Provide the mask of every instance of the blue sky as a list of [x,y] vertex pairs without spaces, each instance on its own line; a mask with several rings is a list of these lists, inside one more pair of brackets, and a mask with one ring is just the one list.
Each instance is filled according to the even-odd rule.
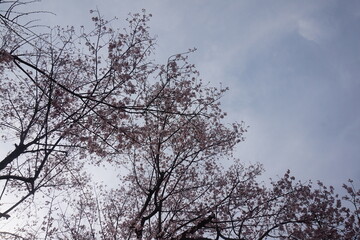
[[286,169],[290,169],[300,179],[319,179],[338,187],[349,178],[360,181],[360,1],[288,1],[184,0],[180,1],[160,0],[42,0],[41,4],[37,4],[32,7],[53,12],[56,16],[46,15],[46,23],[52,25],[88,25],[90,17],[88,10],[98,8],[102,14],[108,18],[117,16],[122,24],[128,12],[138,12],[143,8],[154,15],[150,24],[152,34],[159,36],[156,57],[159,61],[166,61],[168,56],[195,47],[199,50],[189,58],[198,68],[203,79],[215,86],[223,85],[231,88],[222,101],[223,107],[228,113],[228,121],[243,121],[250,126],[245,142],[240,143],[235,155],[245,162],[262,162],[266,170],[266,176],[272,177],[283,174]]

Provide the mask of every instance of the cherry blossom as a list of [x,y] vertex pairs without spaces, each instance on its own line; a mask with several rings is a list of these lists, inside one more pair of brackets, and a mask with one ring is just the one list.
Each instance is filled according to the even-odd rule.
[[[40,34],[20,22],[22,14],[13,10],[20,2],[11,0],[9,10],[0,14],[1,37],[7,40],[0,48],[0,127],[10,151],[0,160],[0,179],[2,190],[0,197],[0,217],[5,220],[15,214],[24,214],[28,221],[15,232],[0,232],[2,239],[196,239],[200,240],[271,239],[360,239],[360,192],[352,181],[345,185],[346,196],[340,197],[333,187],[328,187],[320,181],[316,183],[299,181],[288,171],[282,176],[265,183],[258,180],[263,171],[261,164],[244,164],[234,156],[234,146],[243,141],[247,128],[244,122],[227,124],[220,102],[227,89],[204,83],[194,65],[187,58],[195,49],[171,56],[163,65],[151,60],[155,50],[156,39],[150,34],[148,24],[151,16],[144,11],[129,15],[127,29],[113,29],[114,20],[107,21],[96,9],[89,12],[94,26],[92,30],[56,27]],[[93,182],[90,169],[104,169],[117,174],[111,186]],[[7,198],[16,199],[9,205],[5,204]]]

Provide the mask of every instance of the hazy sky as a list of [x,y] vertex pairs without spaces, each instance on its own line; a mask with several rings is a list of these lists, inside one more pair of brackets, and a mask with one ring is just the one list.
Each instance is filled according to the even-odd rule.
[[143,8],[154,15],[150,23],[151,33],[158,36],[157,57],[158,61],[165,61],[168,56],[195,47],[199,50],[189,59],[198,67],[203,79],[215,86],[219,86],[220,82],[231,89],[222,101],[223,107],[228,113],[229,121],[243,121],[250,126],[245,142],[239,145],[236,155],[245,162],[260,162],[264,164],[267,176],[281,175],[286,169],[291,169],[294,174],[302,179],[321,179],[326,183],[338,186],[349,178],[360,181],[360,1],[335,1],[329,0],[313,1],[195,0],[168,1],[162,0],[44,0],[32,7],[53,12],[56,16],[46,15],[46,23],[52,25],[88,25],[90,17],[88,10],[98,8],[102,14],[108,18],[118,17],[120,21],[126,18],[128,12],[138,12]]

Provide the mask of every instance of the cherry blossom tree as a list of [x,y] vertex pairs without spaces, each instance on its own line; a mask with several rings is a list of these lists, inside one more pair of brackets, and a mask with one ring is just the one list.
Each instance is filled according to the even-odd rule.
[[[217,239],[315,239],[358,239],[360,235],[359,220],[359,213],[360,191],[356,191],[351,180],[349,185],[344,185],[348,195],[341,199],[334,191],[333,187],[327,187],[320,182],[316,184],[308,183],[302,183],[298,181],[288,172],[282,177],[273,182],[268,186],[258,183],[256,178],[261,172],[261,166],[257,165],[244,166],[237,162],[226,171],[220,171],[219,166],[202,166],[196,162],[196,167],[181,169],[182,173],[167,177],[165,172],[156,179],[156,175],[152,176],[148,175],[148,182],[140,182],[143,176],[138,172],[137,177],[132,170],[120,183],[119,187],[111,190],[105,190],[101,188],[94,189],[88,186],[82,189],[81,197],[73,201],[68,198],[70,213],[61,209],[58,214],[52,214],[57,210],[55,206],[50,207],[49,215],[43,223],[48,239],[200,239],[204,240]],[[29,233],[25,239],[38,239],[45,231]],[[23,228],[23,233],[29,228]]]
[[[171,56],[165,64],[157,64],[150,59],[156,41],[149,33],[147,23],[150,16],[144,13],[130,15],[128,19],[129,27],[124,30],[111,29],[111,22],[105,20],[97,10],[91,12],[95,28],[90,31],[56,27],[44,34],[17,21],[22,16],[12,10],[21,2],[13,1],[5,14],[0,15],[3,41],[0,52],[1,129],[12,148],[0,162],[0,179],[3,189],[0,198],[16,197],[15,203],[6,207],[0,201],[1,217],[9,217],[9,213],[25,202],[33,203],[38,201],[34,194],[45,196],[45,203],[40,207],[47,212],[38,212],[36,223],[30,221],[16,232],[0,232],[3,239],[181,239],[227,239],[358,239],[360,232],[359,206],[360,193],[351,182],[343,188],[348,192],[344,198],[339,197],[333,188],[323,184],[297,181],[289,172],[267,184],[257,181],[263,170],[260,164],[245,165],[233,156],[234,148],[243,138],[247,128],[243,122],[228,124],[224,121],[226,114],[221,110],[220,100],[227,89],[210,87],[201,80],[195,66],[188,62],[188,56],[193,50]],[[87,171],[90,164],[100,168],[106,163],[112,171],[119,175],[114,181],[119,185],[110,187],[92,182]]]
[[[111,159],[113,154],[119,154],[130,149],[144,123],[144,118],[147,113],[155,114],[158,110],[154,103],[157,99],[162,97],[161,87],[157,82],[158,92],[154,95],[149,95],[158,74],[167,74],[168,82],[172,81],[171,64],[174,60],[169,60],[169,66],[162,69],[149,58],[153,52],[154,38],[149,34],[147,23],[150,17],[146,13],[130,15],[128,19],[129,27],[123,30],[109,28],[110,23],[102,18],[98,11],[91,11],[94,29],[87,31],[83,28],[78,31],[71,27],[65,28],[43,28],[21,20],[30,14],[14,10],[18,7],[31,2],[11,1],[1,1],[0,6],[7,6],[7,10],[2,12],[0,16],[1,37],[0,62],[0,112],[1,116],[0,125],[3,139],[7,142],[8,151],[0,162],[1,201],[9,197],[18,199],[9,206],[1,206],[0,217],[8,218],[11,211],[42,189],[53,188],[68,188],[79,184],[79,180],[73,182],[71,176],[81,170],[85,164],[92,164]],[[196,112],[178,112],[174,111],[170,114],[196,114]]]
[[[64,212],[58,215],[59,221],[51,220],[54,227],[51,236],[57,239],[227,239],[356,239],[359,235],[359,211],[360,191],[356,192],[354,186],[343,185],[349,194],[344,200],[337,195],[332,187],[327,187],[320,182],[316,184],[298,182],[289,172],[267,185],[259,183],[256,178],[262,171],[261,166],[257,164],[246,167],[232,158],[232,151],[235,144],[242,140],[242,135],[246,130],[241,123],[226,127],[220,122],[225,113],[222,113],[217,101],[221,92],[211,88],[203,88],[195,81],[180,80],[161,88],[166,100],[156,102],[159,111],[154,114],[147,112],[144,126],[131,148],[117,157],[112,163],[119,171],[127,169],[126,173],[118,176],[119,187],[109,190],[100,190],[97,195],[91,187],[87,187],[76,202],[69,201],[69,205],[76,211],[69,215]],[[198,114],[194,116],[186,114],[172,115],[170,110],[185,112],[189,109],[195,109]],[[221,166],[225,159],[234,163],[229,167]],[[346,201],[351,201],[351,206],[345,206]],[[155,85],[155,94],[159,87]],[[175,70],[180,73],[183,68]]]

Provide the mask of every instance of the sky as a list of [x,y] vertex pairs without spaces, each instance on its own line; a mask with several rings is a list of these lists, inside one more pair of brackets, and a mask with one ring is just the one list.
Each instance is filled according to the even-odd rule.
[[89,9],[97,9],[107,18],[118,17],[121,25],[129,12],[139,12],[144,9],[153,15],[150,25],[150,32],[158,37],[156,51],[156,60],[165,62],[168,56],[196,47],[197,51],[191,55],[190,59],[197,67],[203,80],[214,86],[226,86],[230,89],[222,100],[222,106],[228,114],[228,122],[243,121],[249,126],[245,142],[240,143],[236,150],[236,156],[246,163],[262,162],[266,171],[265,176],[270,177],[281,175],[289,168],[298,179],[321,180],[330,185],[339,186],[350,178],[360,185],[360,5],[360,1],[344,1],[338,0],[314,1],[202,0],[184,0],[180,1],[160,0],[44,0],[31,6],[38,10],[46,10],[55,14],[39,15],[42,21],[50,25],[60,25],[89,26],[90,20]]

